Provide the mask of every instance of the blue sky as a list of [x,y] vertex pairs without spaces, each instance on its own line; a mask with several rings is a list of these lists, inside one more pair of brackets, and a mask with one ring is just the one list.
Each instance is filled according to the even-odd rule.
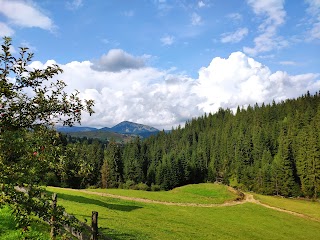
[[299,96],[307,91],[314,92],[320,90],[320,59],[320,0],[314,0],[196,0],[117,0],[112,1],[96,0],[0,0],[0,36],[11,36],[16,50],[20,46],[28,46],[35,54],[34,62],[30,65],[40,68],[56,62],[65,70],[61,77],[68,85],[68,92],[78,88],[82,97],[95,99],[96,104],[94,117],[84,116],[82,125],[99,127],[112,126],[121,121],[127,120],[167,129],[182,124],[188,119],[201,115],[205,112],[215,112],[219,107],[235,109],[238,105],[243,107],[257,103],[276,101]]

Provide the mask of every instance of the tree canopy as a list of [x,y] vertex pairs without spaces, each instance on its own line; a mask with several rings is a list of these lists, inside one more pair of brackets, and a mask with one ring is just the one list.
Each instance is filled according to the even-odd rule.
[[[83,111],[87,111],[90,115],[94,112],[92,108],[94,103],[93,100],[81,100],[77,91],[75,93],[69,94],[64,91],[66,84],[63,80],[58,80],[57,75],[62,73],[62,69],[57,65],[48,66],[43,69],[30,68],[34,53],[30,53],[27,48],[21,48],[16,57],[12,52],[12,38],[5,37],[1,46],[0,59],[0,170],[0,183],[1,189],[0,200],[0,204],[10,204],[14,211],[20,225],[27,229],[29,222],[28,217],[31,211],[35,211],[38,206],[33,199],[34,194],[39,194],[39,190],[36,186],[42,181],[42,176],[59,161],[62,153],[59,146],[60,136],[53,128],[55,124],[60,123],[64,125],[72,126],[75,123],[81,123],[81,116]],[[28,194],[16,190],[18,186],[27,189]]]

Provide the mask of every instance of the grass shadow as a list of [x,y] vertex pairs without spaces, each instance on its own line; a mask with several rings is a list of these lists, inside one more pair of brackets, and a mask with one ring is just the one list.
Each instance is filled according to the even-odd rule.
[[[103,201],[90,198],[82,196],[77,196],[63,193],[59,193],[57,194],[58,198],[58,202],[59,202],[59,198],[65,200],[76,202],[82,204],[91,204],[114,210],[121,211],[129,212],[134,210],[142,208],[143,207],[132,205],[127,205],[129,204],[124,205],[120,204],[108,203]],[[48,193],[52,193],[54,192],[48,191]]]
[[[99,227],[99,232],[100,232],[107,237],[113,240],[134,240],[141,239],[141,235],[138,236],[133,234],[126,233],[120,232],[114,229],[107,228],[103,228]],[[144,238],[146,238],[145,236]]]

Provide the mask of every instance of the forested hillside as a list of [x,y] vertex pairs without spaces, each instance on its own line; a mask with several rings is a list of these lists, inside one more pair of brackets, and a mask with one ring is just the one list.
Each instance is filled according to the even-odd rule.
[[[88,156],[80,152],[86,151],[85,143],[67,144],[67,161],[75,160],[72,165],[82,174],[75,183],[64,179],[64,185],[70,185],[74,187],[84,187],[91,184],[97,184],[107,187],[132,186],[139,183],[145,183],[149,186],[154,185],[163,189],[167,189],[191,183],[197,183],[209,181],[219,181],[243,189],[265,194],[277,194],[285,196],[296,196],[319,197],[320,187],[320,93],[311,96],[309,92],[300,98],[259,106],[250,106],[246,109],[238,108],[236,114],[228,109],[220,109],[216,114],[210,114],[188,121],[183,128],[179,127],[168,133],[162,132],[143,141],[138,138],[128,144],[122,145],[110,142],[102,154],[103,145],[97,143],[87,151]],[[88,173],[97,175],[86,182],[83,177]],[[89,170],[81,170],[81,166],[90,165]],[[61,179],[69,174],[64,175],[57,172]],[[101,177],[98,168],[101,167]],[[72,168],[71,173],[77,172]],[[95,154],[99,155],[98,160]]]
[[249,107],[245,110],[239,108],[234,116],[230,110],[221,110],[215,114],[210,114],[187,122],[185,128],[178,128],[170,134],[163,133],[149,139],[142,144],[137,141],[125,147],[123,156],[124,168],[124,180],[145,181],[149,184],[153,183],[158,184],[165,188],[170,188],[184,184],[218,180],[245,189],[267,194],[278,194],[286,196],[296,196],[302,194],[308,196],[316,196],[320,190],[320,98],[319,94],[312,96],[308,93],[296,100],[289,100],[276,104]]

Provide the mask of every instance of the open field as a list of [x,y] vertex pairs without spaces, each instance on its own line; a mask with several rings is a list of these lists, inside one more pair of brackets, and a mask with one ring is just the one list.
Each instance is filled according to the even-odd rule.
[[205,183],[203,184],[192,184],[176,188],[172,190],[168,191],[151,192],[147,191],[141,191],[125,189],[88,189],[88,191],[93,192],[105,193],[110,194],[138,198],[153,200],[158,201],[178,203],[186,203],[209,204],[219,204],[223,203],[227,201],[233,201],[239,196],[233,192],[229,191],[227,186],[219,184]]
[[261,203],[287,210],[294,212],[303,214],[311,218],[313,218],[319,221],[320,221],[320,202],[298,199],[290,199],[281,197],[273,196],[266,196],[258,194],[254,194],[255,199],[259,200]]
[[[197,206],[190,207],[178,206],[170,206],[152,203],[145,203],[125,200],[102,196],[95,195],[85,192],[71,191],[67,189],[55,188],[48,187],[48,191],[57,192],[59,198],[58,203],[63,205],[69,213],[73,213],[81,220],[85,219],[90,220],[92,211],[99,211],[99,224],[103,233],[109,236],[113,239],[317,239],[320,235],[320,222],[314,221],[271,209],[249,202],[239,205],[223,207],[215,207],[205,208]],[[170,192],[159,192],[157,200],[166,201],[170,199]],[[145,193],[144,198],[149,197],[153,198],[156,195],[149,196],[147,192],[135,192],[129,191],[130,197],[135,196],[141,198],[141,194]],[[191,187],[191,195],[197,192],[196,187],[203,189],[202,183]],[[186,202],[183,196],[173,197],[179,202]],[[317,205],[310,204],[309,211],[317,211]],[[123,190],[112,190],[114,194],[124,194]],[[203,192],[201,195],[210,195],[212,194]]]

